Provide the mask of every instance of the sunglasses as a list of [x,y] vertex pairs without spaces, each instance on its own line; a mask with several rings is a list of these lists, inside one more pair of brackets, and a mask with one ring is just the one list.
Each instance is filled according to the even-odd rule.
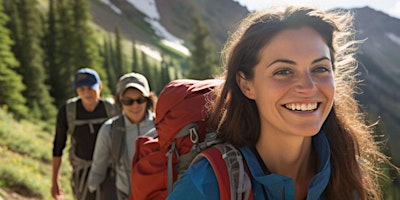
[[121,104],[125,105],[129,106],[127,105],[131,105],[135,102],[139,104],[142,104],[146,102],[148,100],[144,97],[141,97],[137,99],[124,98],[120,100]]

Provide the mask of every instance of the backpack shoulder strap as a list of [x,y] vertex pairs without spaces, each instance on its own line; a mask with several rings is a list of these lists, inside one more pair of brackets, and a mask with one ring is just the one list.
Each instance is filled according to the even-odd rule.
[[81,98],[77,97],[73,97],[73,98],[68,99],[66,103],[66,113],[68,128],[67,132],[68,134],[72,134],[74,130],[75,123],[76,117],[76,105],[77,101]]
[[212,167],[215,173],[217,178],[220,195],[220,200],[228,200],[232,199],[237,200],[249,199],[253,199],[251,184],[250,173],[247,168],[247,166],[239,150],[232,145],[227,143],[222,143],[205,150],[196,156],[192,163],[194,163],[204,158],[208,160]]
[[105,98],[103,101],[107,114],[108,117],[112,117],[116,115],[117,113],[115,105],[115,103],[114,99],[110,98]]
[[121,155],[121,150],[123,147],[122,142],[125,136],[125,124],[123,115],[119,115],[115,117],[114,116],[111,126],[111,160],[112,164],[113,172],[115,172],[117,164]]

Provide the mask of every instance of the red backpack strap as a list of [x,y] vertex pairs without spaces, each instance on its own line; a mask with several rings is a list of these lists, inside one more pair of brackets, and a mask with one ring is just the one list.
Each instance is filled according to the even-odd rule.
[[206,158],[211,165],[215,173],[217,178],[220,195],[220,200],[229,200],[233,199],[236,200],[253,199],[253,197],[251,185],[250,172],[247,167],[239,150],[231,145],[226,143],[222,143],[214,146],[200,153],[193,161],[193,163],[197,162],[202,158]]
[[202,153],[212,166],[217,178],[218,182],[219,189],[220,195],[220,200],[227,200],[231,199],[231,190],[230,185],[229,176],[226,163],[222,158],[222,154],[220,150],[216,148],[212,147],[212,148],[208,149]]

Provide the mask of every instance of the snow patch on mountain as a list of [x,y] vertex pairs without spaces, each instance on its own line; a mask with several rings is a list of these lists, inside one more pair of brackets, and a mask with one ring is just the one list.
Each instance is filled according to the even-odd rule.
[[127,0],[129,3],[133,5],[140,11],[148,17],[153,20],[159,20],[160,18],[160,16],[156,7],[156,5],[155,0]]
[[[147,16],[145,19],[151,26],[157,35],[164,39],[161,42],[165,45],[178,51],[185,55],[189,56],[190,54],[189,50],[182,44],[185,42],[181,39],[175,36],[166,30],[159,22],[160,18],[156,5],[155,0],[126,0],[131,4]],[[113,4],[112,4],[110,0],[100,0],[107,5],[117,13],[121,15],[121,10],[120,10]],[[148,50],[143,52],[149,52]]]
[[122,12],[122,11],[109,0],[102,0],[100,1],[107,5],[116,13],[120,15]]
[[149,47],[149,46],[138,44],[137,45],[136,43],[135,48],[141,51],[147,55],[151,57],[156,60],[161,62],[162,60],[162,58],[160,52]]
[[385,35],[394,42],[399,45],[400,45],[400,37],[393,33],[389,33],[391,32],[385,34]]

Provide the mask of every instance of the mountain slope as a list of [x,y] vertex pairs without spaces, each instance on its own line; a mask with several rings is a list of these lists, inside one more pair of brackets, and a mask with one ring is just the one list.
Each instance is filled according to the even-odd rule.
[[[248,13],[247,9],[238,3],[231,0],[221,0],[217,1],[209,0],[187,0],[183,1],[177,0],[155,0],[156,5],[160,18],[159,22],[166,30],[184,41],[188,41],[191,34],[193,23],[192,19],[195,15],[200,16],[204,23],[208,25],[214,40],[219,48],[227,37],[227,31],[232,29],[236,23]],[[127,1],[115,0],[90,0],[90,8],[93,20],[96,25],[112,33],[117,25],[120,29],[123,36],[129,40],[133,37],[139,41],[146,43],[151,44],[156,46],[158,37],[145,18],[154,14],[141,13],[137,8]],[[153,0],[146,0],[146,4]]]
[[400,94],[398,91],[400,88],[400,57],[400,19],[393,18],[381,12],[372,9],[368,7],[353,9],[356,19],[355,23],[357,32],[357,39],[367,39],[361,46],[358,56],[362,67],[360,67],[361,77],[364,81],[361,86],[363,93],[358,96],[360,101],[371,115],[375,116],[375,120],[379,118],[383,129],[383,133],[387,136],[389,147],[396,162],[400,164],[400,149],[396,147],[400,146],[400,106],[399,102],[400,98]]
[[185,40],[188,40],[190,36],[193,22],[192,17],[196,15],[200,16],[204,23],[208,25],[210,31],[213,36],[216,43],[220,46],[227,39],[228,31],[233,29],[237,22],[249,13],[247,9],[238,3],[231,0],[220,0],[216,1],[212,0],[188,0],[184,1],[178,0],[156,0],[157,6],[161,16],[160,21],[171,33]]
[[[360,79],[364,80],[360,86],[362,92],[357,97],[367,112],[372,122],[379,120],[379,128],[386,137],[396,163],[400,163],[400,148],[395,148],[400,145],[400,104],[400,94],[396,91],[400,89],[400,65],[400,20],[368,7],[352,9],[355,14],[356,39],[367,39],[360,47],[358,55],[360,62]],[[240,20],[249,13],[246,8],[231,0],[187,0],[183,1],[175,0],[155,0],[160,17],[159,21],[169,32],[185,41],[186,46],[191,34],[192,21],[191,16],[196,15],[200,16],[209,27],[218,50],[220,50],[229,33]],[[144,19],[146,14],[140,12],[133,6],[121,0],[109,0],[121,10],[123,14],[118,14],[109,7],[98,0],[91,0],[91,9],[94,21],[99,26],[111,32],[113,31],[116,25],[120,26],[122,34],[129,40],[133,35],[137,40],[157,46],[155,41],[158,37]]]

